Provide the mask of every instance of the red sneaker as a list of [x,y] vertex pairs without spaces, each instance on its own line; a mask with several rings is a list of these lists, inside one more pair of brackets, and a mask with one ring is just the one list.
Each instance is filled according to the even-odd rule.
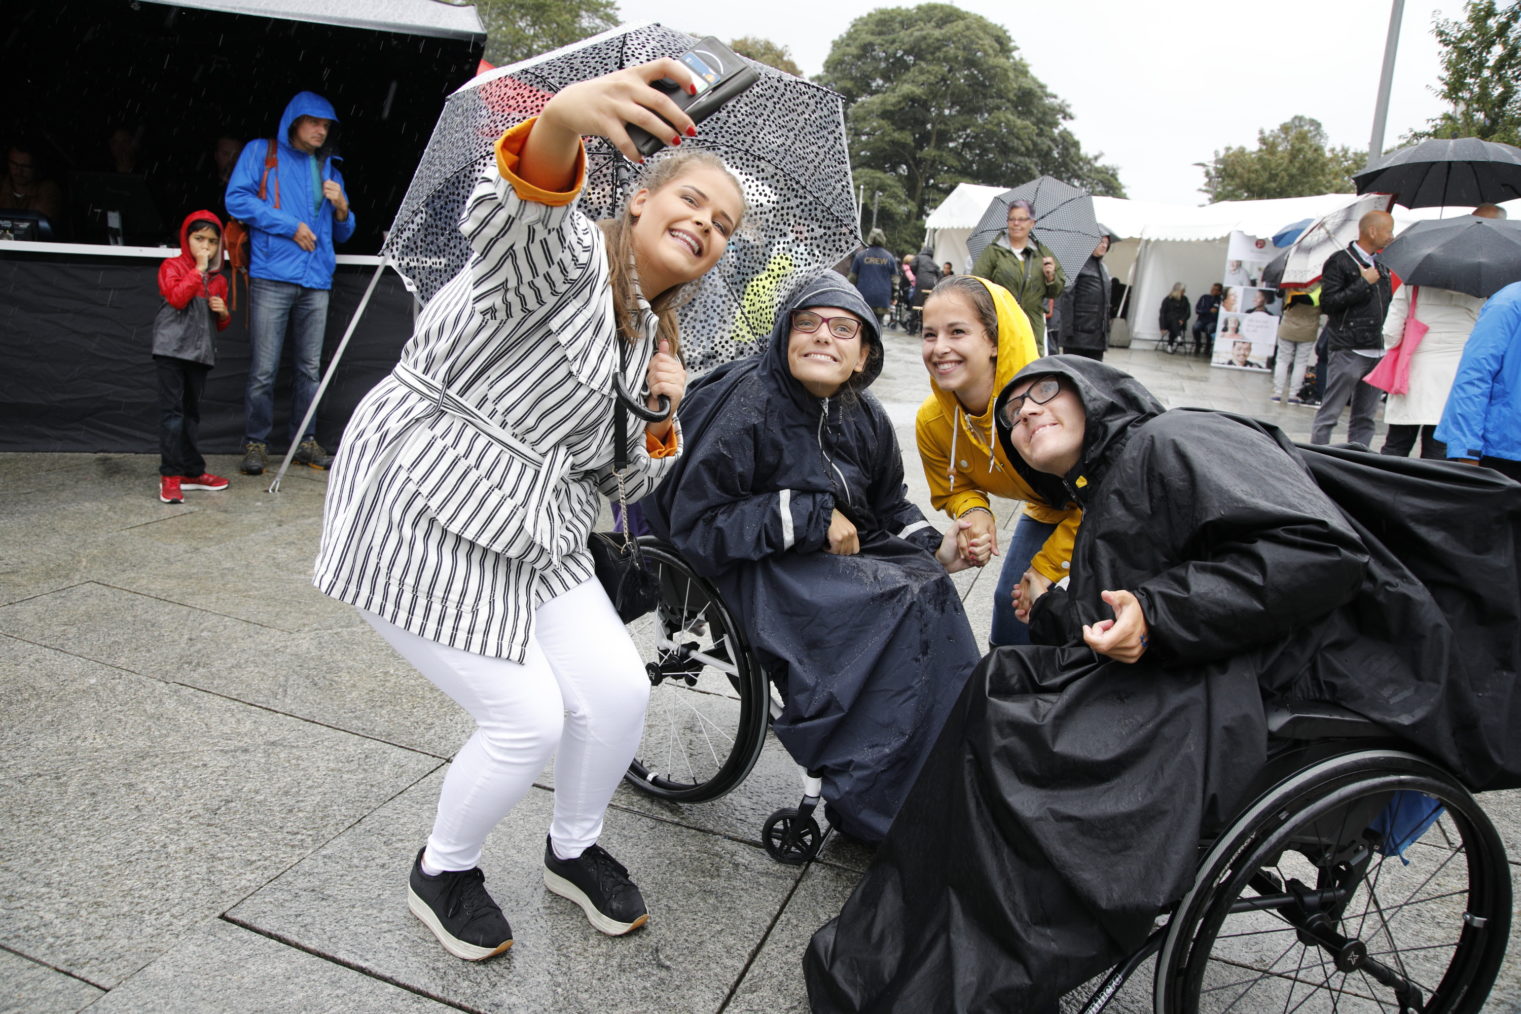
[[180,484],[183,489],[216,491],[226,489],[230,482],[225,478],[208,473],[193,477],[180,477]]
[[162,502],[174,504],[183,503],[181,476],[161,476],[161,480],[159,497]]

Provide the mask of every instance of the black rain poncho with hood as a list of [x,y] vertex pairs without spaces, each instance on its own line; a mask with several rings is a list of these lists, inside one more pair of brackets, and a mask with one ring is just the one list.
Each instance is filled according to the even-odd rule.
[[[871,310],[846,279],[833,273],[805,282],[779,312],[768,349],[713,370],[693,383],[681,407],[685,452],[673,472],[644,503],[649,524],[697,571],[713,580],[786,702],[772,729],[796,761],[822,777],[831,822],[858,838],[877,841],[885,834],[979,654],[954,583],[932,555],[942,538],[905,494],[902,459],[892,425],[881,405],[864,389],[881,370],[881,346]],[[820,400],[792,376],[787,360],[791,310],[819,306],[844,308],[862,319],[861,340],[875,347],[866,367],[840,395]],[[861,552],[848,556],[827,554],[827,531],[835,507],[857,526]]]
[[[1031,610],[1032,635],[1057,644],[995,649],[972,675],[887,840],[839,916],[816,934],[803,961],[814,1011],[982,1012],[1054,1010],[1056,999],[1137,949],[1156,917],[1179,898],[1194,874],[1195,840],[1231,818],[1268,759],[1265,702],[1330,701],[1384,724],[1411,747],[1452,767],[1474,788],[1515,786],[1521,765],[1514,731],[1521,716],[1517,686],[1521,486],[1483,470],[1294,446],[1275,428],[1219,412],[1166,410],[1134,379],[1101,363],[1062,355],[1032,362],[1015,380],[1057,373],[1077,392],[1087,416],[1081,461],[1064,482],[1084,509],[1067,590],[1052,589]],[[1150,648],[1134,665],[1097,656],[1083,644],[1080,626],[1113,616],[1099,593],[1120,588],[1135,592],[1149,627]]]

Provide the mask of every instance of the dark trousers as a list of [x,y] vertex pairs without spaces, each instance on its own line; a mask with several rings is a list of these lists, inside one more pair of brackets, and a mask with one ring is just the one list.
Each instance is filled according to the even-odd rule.
[[1104,354],[1104,349],[1082,348],[1078,348],[1063,346],[1061,350],[1063,354],[1079,356],[1102,362]]
[[1493,469],[1514,480],[1521,482],[1521,461],[1490,457],[1480,458],[1480,465]]
[[1312,422],[1311,443],[1318,445],[1327,444],[1344,408],[1350,403],[1351,411],[1348,423],[1348,442],[1371,448],[1375,425],[1374,419],[1383,391],[1361,381],[1378,363],[1378,357],[1365,356],[1353,350],[1333,350],[1328,355],[1328,376],[1322,401]]
[[1445,443],[1435,439],[1436,425],[1390,424],[1387,429],[1386,439],[1380,453],[1393,456],[1408,457],[1419,435],[1421,445],[1420,458],[1442,460],[1447,459],[1447,448]]
[[206,473],[205,461],[196,447],[200,417],[200,405],[206,377],[211,367],[177,358],[155,355],[160,411],[161,475],[195,477]]

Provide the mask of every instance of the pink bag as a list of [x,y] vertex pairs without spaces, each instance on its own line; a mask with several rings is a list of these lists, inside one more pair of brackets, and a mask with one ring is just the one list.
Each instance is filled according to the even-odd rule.
[[1392,394],[1405,395],[1408,391],[1411,359],[1430,327],[1416,319],[1418,287],[1412,286],[1410,290],[1410,303],[1400,343],[1384,355],[1372,371],[1362,378],[1364,382]]

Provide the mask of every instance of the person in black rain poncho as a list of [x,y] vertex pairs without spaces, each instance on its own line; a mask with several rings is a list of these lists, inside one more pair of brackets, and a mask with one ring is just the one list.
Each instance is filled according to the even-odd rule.
[[1521,486],[1488,475],[1457,491],[1464,477],[1438,465],[1392,468],[1357,452],[1295,449],[1275,428],[1226,413],[1165,409],[1133,378],[1105,364],[1061,355],[1035,361],[1006,386],[994,411],[1009,458],[1032,482],[1058,478],[1084,511],[1067,589],[1021,586],[1036,645],[995,649],[974,672],[881,849],[839,916],[814,935],[803,963],[814,1012],[1055,1012],[1058,998],[1135,950],[1192,879],[1198,837],[1227,823],[1267,761],[1267,701],[1329,701],[1383,724],[1416,750],[1448,765],[1473,788],[1514,786],[1521,763],[1512,732],[1521,716],[1517,689],[1517,535]]
[[882,347],[872,310],[848,281],[832,273],[803,283],[778,314],[768,349],[710,372],[692,384],[680,410],[687,451],[653,496],[644,501],[650,526],[698,572],[714,581],[782,695],[786,707],[772,728],[795,760],[823,778],[830,822],[855,838],[881,840],[979,654],[949,570],[959,570],[953,529],[944,538],[905,496],[902,460],[892,425],[879,403],[864,390],[881,371]]

